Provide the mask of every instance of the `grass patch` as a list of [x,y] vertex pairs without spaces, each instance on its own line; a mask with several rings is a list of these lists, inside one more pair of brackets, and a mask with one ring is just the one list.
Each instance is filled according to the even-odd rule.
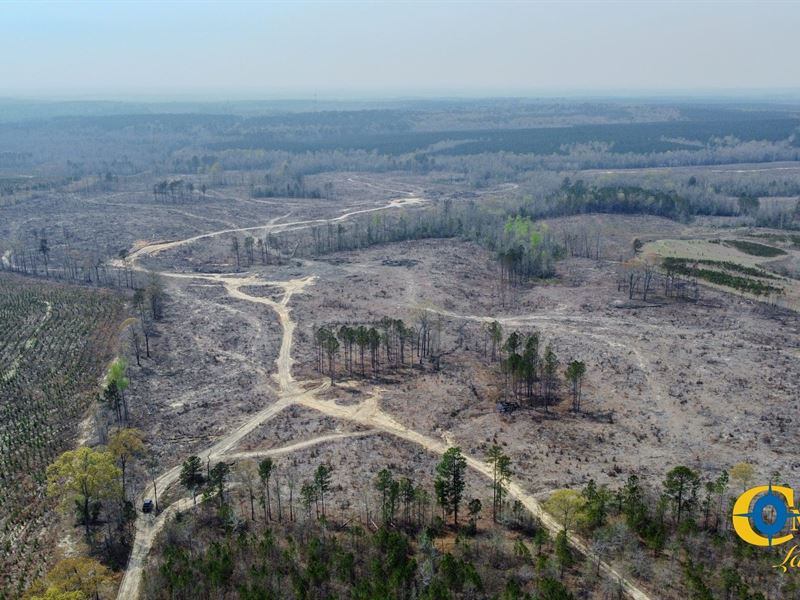
[[752,294],[756,296],[768,295],[774,293],[779,294],[783,293],[783,289],[765,283],[759,280],[732,274],[717,270],[696,267],[690,266],[689,262],[696,263],[701,263],[705,261],[689,261],[685,259],[665,258],[663,264],[665,268],[685,276],[701,279],[713,284],[731,288],[741,292]]
[[779,278],[771,273],[760,269],[727,261],[722,261],[707,259],[699,259],[677,258],[669,257],[664,259],[664,266],[669,269],[677,266],[686,267],[697,264],[715,267],[728,271],[749,276],[775,280]]
[[764,257],[774,257],[786,254],[786,251],[775,247],[753,242],[738,240],[725,240],[725,244],[735,248],[740,251],[750,255]]

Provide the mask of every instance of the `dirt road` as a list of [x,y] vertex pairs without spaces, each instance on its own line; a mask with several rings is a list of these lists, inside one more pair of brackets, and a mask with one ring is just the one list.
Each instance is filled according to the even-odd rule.
[[364,209],[352,210],[333,218],[304,220],[284,223],[278,223],[283,217],[277,217],[262,225],[223,229],[205,233],[179,240],[163,241],[143,244],[128,255],[127,259],[133,262],[145,256],[151,256],[170,249],[202,240],[221,236],[227,234],[254,231],[260,231],[278,233],[306,228],[316,225],[337,223],[356,215],[391,209],[423,204],[427,200],[414,196],[392,200],[388,203]]
[[[320,443],[334,442],[343,438],[382,432],[416,444],[437,455],[443,454],[450,444],[427,436],[404,426],[380,408],[381,388],[374,388],[365,401],[356,404],[342,405],[333,400],[323,400],[318,397],[330,388],[330,380],[296,382],[292,374],[292,345],[296,324],[291,318],[290,299],[296,294],[306,293],[315,280],[313,276],[285,281],[266,281],[254,275],[228,274],[189,274],[161,273],[166,278],[199,279],[221,284],[230,296],[239,300],[265,306],[276,313],[283,332],[274,378],[278,387],[278,400],[250,417],[244,424],[218,440],[200,455],[212,461],[289,453]],[[235,453],[235,448],[246,435],[292,405],[307,407],[329,416],[359,424],[368,428],[366,432],[326,435],[294,444],[265,451]],[[119,589],[118,598],[122,600],[138,598],[144,565],[156,536],[172,514],[192,506],[192,498],[184,498],[169,506],[157,517],[141,514],[137,518],[134,544],[127,569]],[[544,511],[538,499],[511,481],[507,492],[531,511],[554,536],[562,528],[553,517]],[[151,255],[180,245],[230,232],[265,228],[259,227],[217,231],[181,240],[143,246],[129,257],[133,262],[145,255]],[[629,597],[635,600],[650,600],[649,596],[632,581],[624,577],[610,565],[601,561],[600,568],[608,576],[618,581]],[[407,198],[391,201],[388,205],[346,213],[333,220],[342,220],[356,214],[416,203],[425,201],[409,194]],[[276,287],[282,290],[280,300],[251,295],[241,290],[258,286]],[[157,478],[156,485],[162,491],[179,480],[180,468],[179,464]],[[467,463],[472,470],[491,479],[491,470],[483,461],[467,456]],[[569,542],[581,552],[588,555],[589,550],[584,541],[571,534]],[[314,220],[285,224],[281,226],[306,226],[327,220]],[[149,493],[150,487],[140,495],[138,505]]]

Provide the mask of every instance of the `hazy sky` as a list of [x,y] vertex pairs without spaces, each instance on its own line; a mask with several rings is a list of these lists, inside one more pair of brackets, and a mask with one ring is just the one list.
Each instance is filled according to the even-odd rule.
[[4,2],[0,4],[0,95],[58,95],[104,97],[131,95],[175,95],[255,97],[350,97],[362,95],[510,95],[539,93],[787,88],[800,89],[800,2],[330,2]]

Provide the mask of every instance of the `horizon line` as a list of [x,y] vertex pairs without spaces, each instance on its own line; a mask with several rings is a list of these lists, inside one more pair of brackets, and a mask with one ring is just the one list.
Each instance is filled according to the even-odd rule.
[[35,90],[6,92],[0,96],[0,101],[35,102],[124,102],[154,103],[187,102],[207,103],[228,102],[389,102],[447,100],[515,100],[564,99],[692,99],[768,99],[772,95],[777,102],[789,98],[800,100],[800,87],[777,87],[773,87],[663,88],[570,88],[488,89],[475,88],[449,89],[374,89],[362,88],[315,90],[308,88],[276,90],[200,88],[182,90],[170,89],[159,90],[77,91]]

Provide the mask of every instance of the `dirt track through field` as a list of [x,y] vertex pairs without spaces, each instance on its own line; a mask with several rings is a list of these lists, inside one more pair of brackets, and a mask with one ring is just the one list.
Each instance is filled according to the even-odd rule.
[[[250,417],[235,430],[222,437],[206,450],[197,454],[212,461],[289,453],[321,443],[333,442],[355,436],[385,433],[418,445],[437,456],[443,454],[450,444],[427,436],[405,426],[380,408],[381,388],[374,388],[365,401],[350,405],[339,404],[334,400],[322,400],[318,396],[331,388],[331,380],[296,382],[292,374],[292,344],[296,324],[291,318],[290,301],[293,295],[306,293],[315,280],[314,276],[284,281],[266,281],[254,275],[228,274],[165,273],[161,275],[168,278],[199,279],[222,285],[230,296],[242,301],[265,306],[275,312],[283,332],[274,378],[278,387],[278,400]],[[234,452],[235,448],[246,435],[293,404],[309,408],[328,416],[352,422],[367,427],[369,431],[346,434],[324,435],[281,448],[251,452]],[[129,562],[117,596],[119,600],[138,599],[143,569],[155,538],[173,513],[192,507],[193,498],[184,498],[172,504],[157,517],[139,514],[135,524],[136,534]],[[509,494],[520,501],[555,536],[561,529],[560,524],[544,510],[538,500],[514,482],[507,485]],[[270,228],[276,223],[265,226],[218,231],[181,240],[143,246],[128,257],[134,262],[139,258],[195,241],[231,232]],[[600,570],[620,584],[631,599],[649,600],[650,596],[607,563],[600,561]],[[356,214],[425,202],[410,192],[405,192],[407,197],[379,207],[348,212],[332,220],[343,220]],[[280,288],[283,292],[280,300],[247,294],[242,287],[269,286]],[[160,492],[179,480],[181,463],[156,478],[157,487]],[[491,478],[491,469],[482,461],[467,455],[467,465],[479,474]],[[588,555],[589,550],[585,542],[576,536],[570,535],[569,542],[582,553]],[[306,226],[331,220],[314,220],[285,224],[281,226]],[[140,495],[139,504],[153,489],[149,487]]]
[[254,226],[224,229],[201,234],[180,240],[166,241],[145,244],[136,249],[127,258],[133,262],[144,256],[151,256],[167,250],[198,241],[212,238],[227,234],[261,230],[277,233],[301,229],[320,224],[327,224],[341,222],[355,215],[409,206],[419,205],[425,203],[424,199],[414,196],[391,200],[388,204],[346,212],[339,216],[328,219],[314,219],[283,223],[277,223],[284,217],[277,217],[271,220],[267,224]]
[[[536,314],[513,316],[501,316],[497,317],[459,314],[454,312],[430,307],[421,307],[428,312],[459,320],[464,320],[482,323],[489,323],[495,321],[506,327],[556,327],[562,330],[567,330],[581,336],[595,339],[609,346],[634,355],[638,367],[647,373],[650,368],[640,352],[631,343],[626,344],[610,339],[612,335],[601,333],[605,331],[613,331],[618,338],[620,334],[618,322],[600,317],[588,317],[580,315]],[[639,327],[658,329],[655,325],[643,324]],[[599,333],[593,332],[588,329],[593,329]]]

